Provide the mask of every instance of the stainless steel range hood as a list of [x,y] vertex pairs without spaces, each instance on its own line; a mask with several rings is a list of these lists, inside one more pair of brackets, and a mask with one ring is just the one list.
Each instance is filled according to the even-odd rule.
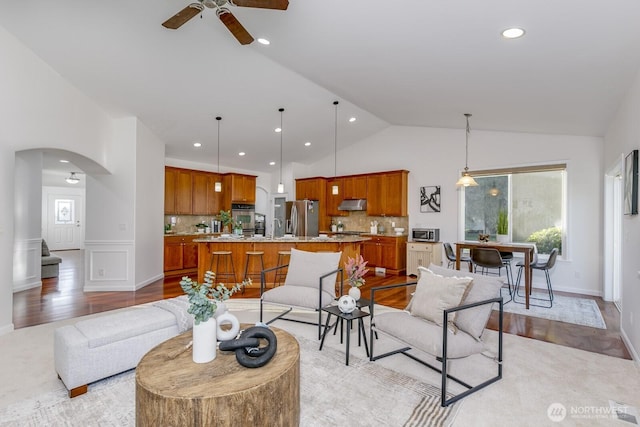
[[367,203],[366,199],[347,199],[342,201],[337,210],[344,211],[365,211],[367,207]]

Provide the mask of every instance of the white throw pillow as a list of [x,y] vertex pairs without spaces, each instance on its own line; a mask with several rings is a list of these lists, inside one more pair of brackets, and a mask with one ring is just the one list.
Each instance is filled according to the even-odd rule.
[[[288,270],[285,280],[284,286],[300,286],[318,288],[319,278],[323,275],[338,269],[341,256],[341,252],[311,252],[303,251],[292,248],[291,253]],[[323,291],[335,296],[335,285],[337,272],[323,280]]]
[[[443,310],[455,307],[460,305],[467,292],[472,284],[472,279],[465,277],[446,277],[438,275],[423,267],[419,267],[420,273],[418,282],[415,293],[407,308],[411,315],[433,322],[441,326],[443,321]],[[456,333],[457,329],[454,324],[455,318],[457,313],[452,313],[447,320],[450,330]]]

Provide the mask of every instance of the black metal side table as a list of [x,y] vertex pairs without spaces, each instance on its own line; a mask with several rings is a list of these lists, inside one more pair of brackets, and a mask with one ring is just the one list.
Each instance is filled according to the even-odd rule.
[[363,337],[367,357],[369,357],[369,352],[364,325],[363,318],[370,316],[370,314],[357,308],[350,313],[345,313],[341,312],[338,306],[328,306],[321,309],[328,313],[324,330],[319,349],[321,351],[327,334],[331,328],[329,328],[331,316],[334,315],[341,321],[336,323],[335,328],[337,328],[339,322],[341,326],[341,344],[343,341],[343,334],[342,321],[346,320],[347,324],[346,329],[347,329],[346,342],[346,365],[349,365],[350,332],[352,327],[353,320],[358,320],[358,335],[362,334],[362,339]]

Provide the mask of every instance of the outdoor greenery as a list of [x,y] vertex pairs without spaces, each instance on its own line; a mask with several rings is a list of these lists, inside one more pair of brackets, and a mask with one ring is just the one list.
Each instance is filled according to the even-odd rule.
[[506,235],[508,234],[508,215],[506,210],[501,210],[498,212],[497,227],[497,234]]
[[216,302],[226,300],[233,294],[242,289],[242,287],[251,284],[251,279],[246,279],[240,284],[236,284],[229,290],[224,284],[220,283],[216,286],[214,283],[215,279],[215,273],[208,270],[205,274],[204,283],[193,282],[192,279],[186,276],[181,279],[180,286],[187,295],[190,306],[187,312],[194,315],[195,324],[206,321],[213,317],[217,308]]
[[535,243],[539,253],[544,254],[549,254],[553,248],[558,248],[560,254],[562,251],[562,233],[559,227],[553,227],[541,230],[532,233],[527,239],[527,242],[533,242]]

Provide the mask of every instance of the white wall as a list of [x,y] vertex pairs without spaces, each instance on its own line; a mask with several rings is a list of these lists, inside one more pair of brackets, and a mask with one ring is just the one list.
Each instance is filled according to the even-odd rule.
[[[2,221],[0,221],[0,335],[4,334],[13,330],[12,313],[13,315],[13,264],[14,236],[13,225],[14,221],[13,210],[14,186],[14,151],[0,142],[0,198],[2,209],[9,213],[3,216]],[[3,102],[0,96],[0,104]]]
[[[602,295],[601,272],[602,212],[602,138],[472,130],[469,146],[469,166],[471,170],[495,168],[562,161],[568,163],[568,239],[564,260],[559,261],[552,274],[553,289],[596,295]],[[409,228],[422,226],[440,228],[442,241],[458,241],[458,191],[455,185],[465,161],[465,129],[448,129],[393,126],[338,153],[338,175],[400,169],[409,169]],[[440,213],[419,213],[419,186],[440,185],[442,194],[442,209]],[[309,167],[297,177],[320,176],[333,176],[333,155]],[[543,276],[534,275],[534,286],[543,286]]]
[[42,188],[42,171],[43,157],[40,152],[29,150],[16,153],[15,160],[14,225],[13,287],[15,292],[41,286],[41,234]]
[[[622,224],[623,241],[622,246],[622,301],[621,328],[626,342],[632,349],[635,359],[639,361],[640,344],[640,216],[625,215]],[[621,155],[626,155],[635,149],[640,149],[640,72],[635,80],[611,125],[605,137],[604,164],[607,170],[614,165]]]
[[164,217],[164,170],[165,144],[138,120],[137,125],[136,162],[135,209],[135,285],[137,289],[163,277]]

